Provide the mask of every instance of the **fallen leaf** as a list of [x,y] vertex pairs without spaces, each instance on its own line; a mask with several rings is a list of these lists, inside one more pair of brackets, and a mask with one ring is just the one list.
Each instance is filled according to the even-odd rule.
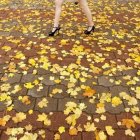
[[131,127],[135,128],[135,125],[134,120],[130,119],[122,119],[122,125],[125,125],[129,130]]
[[87,87],[83,95],[84,96],[91,97],[97,92],[95,90],[90,88],[89,86],[88,89]]

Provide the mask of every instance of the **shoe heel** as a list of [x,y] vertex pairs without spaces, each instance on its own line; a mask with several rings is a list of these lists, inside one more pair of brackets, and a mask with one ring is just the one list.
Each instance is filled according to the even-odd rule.
[[61,33],[59,32],[61,28],[58,29],[58,34]]

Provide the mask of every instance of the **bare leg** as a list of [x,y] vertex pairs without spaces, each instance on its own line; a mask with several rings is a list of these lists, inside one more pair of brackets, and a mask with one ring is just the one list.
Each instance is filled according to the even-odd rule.
[[[82,10],[85,14],[88,20],[88,24],[89,26],[93,26],[94,24],[92,19],[92,15],[88,5],[87,0],[79,0],[80,8],[81,6]],[[89,30],[91,29],[90,27]]]
[[[54,23],[54,27],[58,27],[59,23],[59,21],[61,13],[62,8],[62,4],[64,0],[55,0],[55,14]],[[56,28],[53,28],[53,32],[55,29]]]

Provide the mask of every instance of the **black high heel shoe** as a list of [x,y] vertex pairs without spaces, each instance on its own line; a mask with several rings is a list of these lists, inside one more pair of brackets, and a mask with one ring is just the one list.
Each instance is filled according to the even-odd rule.
[[88,29],[84,31],[85,34],[89,34],[93,31],[94,33],[95,28],[94,24],[93,26],[89,26],[87,27],[92,27],[90,31]]
[[59,34],[59,30],[62,28],[58,26],[59,27],[54,27],[52,28],[56,28],[53,32],[51,31],[49,32],[49,36],[54,36],[56,32]]

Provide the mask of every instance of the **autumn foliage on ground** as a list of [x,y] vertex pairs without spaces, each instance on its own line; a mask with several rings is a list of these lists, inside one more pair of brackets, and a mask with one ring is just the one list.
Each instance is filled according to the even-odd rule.
[[[54,5],[53,1],[35,1],[25,0],[21,1],[22,5],[19,7],[14,5],[15,9],[8,8],[15,1],[2,0],[0,10],[0,80],[0,137],[4,140],[35,140],[39,139],[52,140],[71,139],[80,140],[83,135],[86,140],[85,133],[90,134],[90,139],[103,140],[113,140],[117,135],[119,129],[123,129],[123,133],[126,138],[135,138],[139,140],[137,133],[140,127],[140,56],[139,35],[140,26],[139,23],[139,4],[134,1],[124,2],[104,0],[93,1],[89,0],[88,3],[92,12],[96,28],[94,33],[89,36],[83,34],[84,29],[86,29],[87,21],[79,6],[73,3],[65,2],[62,7],[62,16],[60,20],[62,28],[59,36],[52,37],[48,37],[47,34],[51,27],[54,15]],[[113,124],[107,114],[114,116],[115,120]],[[39,5],[46,8],[39,9],[30,5]],[[126,114],[119,118],[121,113]],[[98,126],[102,122],[102,127]]]

